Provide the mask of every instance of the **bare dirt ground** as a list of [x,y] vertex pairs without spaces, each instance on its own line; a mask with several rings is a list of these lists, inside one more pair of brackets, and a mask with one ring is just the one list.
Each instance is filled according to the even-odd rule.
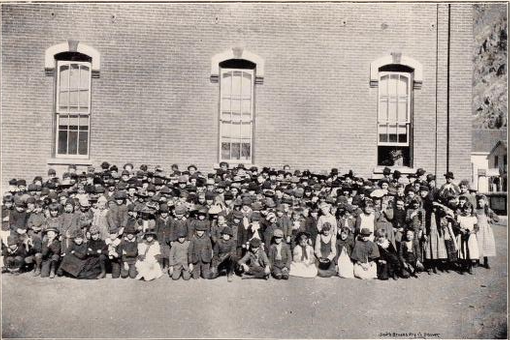
[[507,225],[493,226],[496,237],[498,256],[491,261],[492,269],[475,268],[475,275],[460,275],[456,273],[433,275],[421,274],[419,279],[376,281],[369,282],[337,278],[323,279],[304,279],[292,278],[288,281],[236,280],[229,284],[224,277],[211,281],[172,282],[167,276],[153,282],[143,282],[126,279],[81,281],[67,278],[43,279],[26,274],[15,277],[2,275],[2,337],[44,337],[67,338],[73,337],[144,338],[148,337],[173,338],[367,338],[507,338]]

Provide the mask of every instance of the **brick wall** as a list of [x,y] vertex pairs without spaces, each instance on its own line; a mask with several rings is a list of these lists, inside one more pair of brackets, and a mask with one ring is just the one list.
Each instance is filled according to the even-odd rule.
[[[54,110],[54,77],[44,74],[44,51],[51,46],[72,38],[93,47],[101,53],[100,78],[92,80],[92,101],[90,163],[97,166],[104,160],[120,165],[128,161],[168,167],[174,162],[184,166],[192,162],[205,170],[218,161],[218,130],[219,84],[209,81],[211,56],[240,45],[265,59],[265,83],[256,86],[254,153],[254,164],[277,166],[288,164],[296,168],[324,169],[338,167],[343,172],[351,168],[361,175],[370,176],[377,162],[377,89],[369,86],[370,62],[394,52],[416,59],[424,66],[423,87],[414,93],[414,167],[423,167],[440,175],[446,170],[445,132],[446,128],[446,5],[426,4],[365,4],[333,3],[281,4],[275,3],[157,4],[11,4],[2,6],[2,183],[13,177],[32,177],[47,171],[52,154]],[[451,113],[451,169],[464,176],[465,169],[469,169],[470,131],[464,128],[470,124],[471,77],[470,40],[472,35],[470,6],[454,4],[452,8],[452,50]]]

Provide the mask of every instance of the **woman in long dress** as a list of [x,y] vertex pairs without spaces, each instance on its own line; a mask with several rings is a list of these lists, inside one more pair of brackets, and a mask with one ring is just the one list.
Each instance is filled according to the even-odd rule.
[[424,238],[425,242],[423,243],[425,255],[425,259],[427,263],[427,271],[429,275],[431,270],[437,275],[437,268],[440,263],[448,258],[447,253],[444,232],[444,230],[441,226],[440,215],[437,207],[433,207],[430,215],[430,219],[426,225]]
[[156,239],[156,232],[152,229],[145,232],[143,236],[143,240],[138,245],[138,258],[135,266],[138,273],[136,279],[143,279],[146,281],[150,281],[158,278],[162,276],[163,274],[159,261],[161,254],[161,250],[160,245]]
[[498,217],[489,207],[487,197],[484,195],[477,195],[477,208],[475,211],[475,216],[477,217],[478,231],[476,234],[478,243],[479,253],[479,259],[484,261],[484,268],[490,269],[488,258],[496,256],[496,250],[494,234],[490,223],[496,222],[500,221]]

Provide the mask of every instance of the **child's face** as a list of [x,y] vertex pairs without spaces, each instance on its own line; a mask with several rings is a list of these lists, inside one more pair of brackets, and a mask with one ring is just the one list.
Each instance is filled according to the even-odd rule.
[[307,243],[307,239],[306,237],[302,237],[301,239],[300,237],[299,243],[301,246],[305,246]]
[[74,241],[77,245],[81,245],[83,242],[83,238],[81,237],[76,237],[74,240]]
[[178,240],[179,243],[183,243],[186,239],[185,237],[179,237]]
[[30,210],[34,210],[35,208],[35,204],[33,203],[27,203],[27,209]]
[[412,240],[414,236],[414,232],[412,231],[407,231],[406,234],[406,238],[408,241]]
[[348,235],[347,233],[342,231],[340,234],[341,241],[342,240],[343,240],[347,239]]
[[[110,233],[109,237],[110,237],[111,240],[115,240],[117,237],[117,233]],[[129,237],[129,234],[128,235]]]
[[254,247],[256,246],[250,246],[250,251],[254,253],[256,253],[259,249],[259,247],[258,246]]
[[225,224],[226,220],[224,216],[218,216],[218,223],[221,224]]
[[198,214],[198,219],[200,220],[204,220],[206,216],[203,214]]
[[168,213],[166,212],[162,212],[161,211],[160,216],[164,218],[168,217]]
[[230,239],[230,235],[228,234],[222,234],[222,236],[223,240],[228,241]]
[[481,199],[477,199],[479,200],[477,201],[479,206],[481,207],[485,206],[485,201],[482,197]]
[[197,230],[196,233],[198,237],[202,237],[204,235],[204,231],[200,230]]
[[19,246],[16,244],[12,244],[10,246],[9,244],[9,248],[12,250],[14,250]]
[[330,230],[328,229],[323,229],[322,232],[325,236],[328,236],[330,234]]
[[92,241],[93,240],[98,240],[99,238],[99,233],[93,233],[95,234],[91,234]]
[[364,212],[367,214],[371,214],[373,211],[373,207],[371,206],[367,206],[364,208]]
[[151,234],[150,234],[146,236],[146,240],[149,242],[152,242],[154,240],[154,236]]
[[[125,236],[130,240],[132,240],[134,238],[134,234],[133,233],[129,233]],[[116,238],[116,233],[115,236]]]
[[277,236],[274,240],[276,244],[280,244],[282,242],[282,238],[278,237]]
[[51,230],[47,232],[47,237],[51,239],[55,238],[56,237],[56,233],[53,231]]
[[50,214],[52,217],[56,217],[58,214],[58,210],[50,210]]
[[367,242],[369,240],[369,236],[365,235],[364,234],[361,238],[361,239],[363,242]]
[[25,209],[23,206],[18,205],[17,204],[16,209],[18,212],[23,212]]

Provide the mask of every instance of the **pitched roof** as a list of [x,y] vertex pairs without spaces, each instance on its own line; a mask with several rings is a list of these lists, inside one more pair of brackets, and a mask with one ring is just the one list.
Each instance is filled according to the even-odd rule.
[[507,130],[505,129],[498,130],[492,129],[472,129],[472,152],[485,152],[490,153],[491,151],[499,141],[506,143],[507,137]]

